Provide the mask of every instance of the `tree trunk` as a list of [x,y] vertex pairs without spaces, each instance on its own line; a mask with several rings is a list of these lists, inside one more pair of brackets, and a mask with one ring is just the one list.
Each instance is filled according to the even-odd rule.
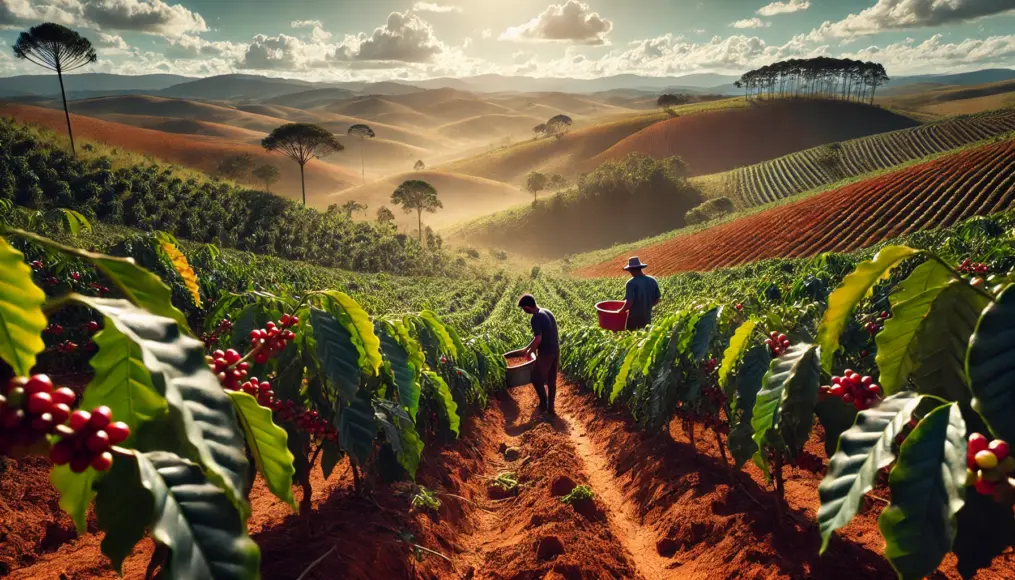
[[58,77],[61,90],[62,99],[68,131],[72,152],[72,156],[76,158],[76,150],[73,136],[71,123],[65,92],[64,84],[62,78],[62,72],[60,67],[58,66],[56,70]]
[[421,209],[417,209],[418,221],[418,237],[420,245],[422,246],[422,237],[421,214]]
[[266,180],[266,192],[270,193],[270,181]]
[[301,181],[302,193],[302,197],[303,205],[306,206],[306,195],[305,188],[304,169],[304,165],[300,163]]
[[364,149],[364,145],[365,139],[361,138],[361,175],[362,183],[365,184],[365,170]]

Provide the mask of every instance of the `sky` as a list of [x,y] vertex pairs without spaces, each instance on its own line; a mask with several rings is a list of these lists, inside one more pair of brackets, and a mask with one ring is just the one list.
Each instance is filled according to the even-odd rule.
[[630,73],[651,76],[674,76],[706,72],[736,74],[783,59],[830,56],[882,62],[890,75],[940,74],[996,67],[1015,68],[1015,0],[655,0],[0,0],[0,76],[46,72],[13,56],[12,45],[21,31],[47,20],[72,27],[93,42],[100,60],[82,71],[128,74],[167,73],[201,76],[239,72],[311,80],[408,80],[493,74],[588,78]]

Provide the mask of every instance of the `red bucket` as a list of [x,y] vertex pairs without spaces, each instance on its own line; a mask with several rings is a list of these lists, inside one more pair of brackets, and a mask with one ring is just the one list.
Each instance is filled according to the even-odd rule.
[[628,316],[628,312],[617,312],[625,306],[625,301],[604,301],[596,304],[599,326],[604,329],[614,331],[621,331],[625,330]]

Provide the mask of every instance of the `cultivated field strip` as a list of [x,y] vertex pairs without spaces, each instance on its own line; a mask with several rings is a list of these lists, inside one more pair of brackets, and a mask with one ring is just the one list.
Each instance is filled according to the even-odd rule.
[[[920,230],[947,226],[976,215],[985,215],[1009,208],[1015,201],[1015,139],[982,146],[854,184],[701,231],[630,252],[651,263],[655,274],[671,274],[683,271],[701,271],[747,263],[768,258],[802,258],[829,251],[846,252],[869,246],[883,240]],[[579,274],[595,277],[619,275],[616,266],[618,258],[583,270]]]
[[781,199],[835,182],[841,179],[887,168],[924,157],[944,152],[980,141],[1015,131],[1015,109],[1003,109],[954,118],[915,127],[843,142],[837,166],[821,163],[823,156],[827,154],[827,146],[813,148],[761,163],[740,168],[721,175],[723,182],[731,185],[735,201],[747,207],[753,207]]

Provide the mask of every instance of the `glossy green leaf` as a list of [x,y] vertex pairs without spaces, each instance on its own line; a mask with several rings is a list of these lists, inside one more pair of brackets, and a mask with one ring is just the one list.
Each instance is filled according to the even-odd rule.
[[672,315],[654,323],[643,342],[638,349],[637,359],[633,364],[634,367],[639,368],[642,374],[648,374],[655,361],[665,350],[670,333],[673,329],[678,316]]
[[956,535],[956,515],[964,504],[966,472],[966,455],[965,424],[958,404],[953,403],[937,408],[923,419],[904,441],[889,480],[892,502],[882,513],[879,519],[879,526],[886,542],[885,555],[902,579],[921,579],[934,571],[951,548]]
[[817,517],[822,537],[822,553],[826,550],[833,532],[847,524],[857,514],[865,494],[873,489],[878,471],[895,461],[893,447],[895,438],[910,419],[922,397],[913,392],[903,392],[883,400],[878,406],[858,413],[855,424],[838,438],[838,450],[830,459],[826,474],[819,487],[820,506]]
[[929,260],[916,268],[889,297],[893,316],[886,321],[883,329],[875,339],[878,347],[876,361],[880,372],[879,383],[889,396],[905,388],[910,373],[919,365],[921,353],[919,348],[921,329],[927,329],[926,321],[932,306],[952,280],[951,270],[935,260]]
[[936,396],[953,401],[970,402],[972,394],[968,386],[965,368],[965,361],[969,343],[979,318],[988,303],[987,299],[963,281],[956,281],[949,284],[934,303],[927,317],[926,329],[921,332],[920,349],[920,363],[911,374],[919,392]]
[[90,467],[81,473],[73,473],[68,465],[53,466],[50,475],[50,481],[59,494],[59,507],[70,516],[79,534],[84,534],[87,530],[87,512],[95,495],[94,486],[98,473]]
[[716,323],[719,311],[718,307],[713,307],[700,315],[695,322],[693,328],[693,332],[687,347],[687,356],[695,363],[699,362],[708,352],[708,347],[716,328]]
[[1010,286],[999,295],[997,300],[983,311],[970,342],[966,358],[966,371],[974,398],[972,402],[974,408],[982,417],[996,437],[1011,442],[1015,442],[1015,392],[1015,337],[1015,286]]
[[854,405],[845,403],[838,397],[827,397],[822,400],[819,396],[819,401],[815,408],[815,414],[824,431],[824,447],[826,457],[831,458],[836,452],[839,438],[841,434],[853,426],[857,415]]
[[203,578],[247,580],[259,577],[260,555],[257,545],[248,537],[243,517],[219,487],[207,480],[201,466],[175,455],[162,452],[152,452],[137,456],[140,479],[155,500],[150,533],[156,541],[169,548],[170,553],[164,572],[171,578]]
[[738,418],[731,428],[728,439],[728,443],[735,465],[739,468],[759,449],[753,439],[752,417],[757,396],[763,384],[764,377],[768,371],[771,357],[767,347],[758,345],[749,349],[744,356],[735,378],[736,395],[732,402],[731,410]]
[[166,399],[158,392],[152,383],[151,375],[145,366],[141,347],[117,328],[116,322],[106,317],[103,330],[93,337],[98,350],[89,362],[94,372],[94,376],[83,393],[80,408],[91,409],[104,405],[110,408],[116,420],[125,422],[131,428],[131,436],[123,445],[128,446],[141,425],[165,414],[168,410]]
[[446,382],[436,373],[432,371],[424,371],[424,376],[429,382],[435,394],[438,405],[448,422],[448,429],[453,432],[456,438],[460,435],[460,419],[457,411],[458,407]]
[[738,326],[730,340],[729,346],[725,349],[721,363],[718,372],[718,382],[721,389],[728,394],[729,381],[732,374],[750,346],[749,340],[757,324],[755,320],[749,320]]
[[422,321],[433,334],[437,338],[440,349],[444,354],[453,359],[458,359],[458,345],[446,327],[432,311],[424,311],[419,314],[418,319]]
[[329,381],[337,387],[338,394],[343,402],[349,403],[355,400],[364,371],[360,364],[360,353],[348,328],[328,312],[313,307],[310,312],[314,338],[316,342],[317,359]]
[[822,351],[821,365],[824,370],[830,373],[835,354],[838,350],[840,337],[848,319],[855,308],[864,297],[868,296],[876,284],[889,276],[892,270],[905,259],[918,254],[918,250],[902,246],[887,246],[878,252],[873,260],[861,262],[852,273],[845,277],[840,285],[829,297],[823,321],[818,331],[818,342]]
[[46,298],[44,292],[32,281],[32,270],[24,261],[24,255],[9,245],[7,241],[0,236],[0,358],[8,364],[17,376],[28,376],[35,365],[37,355],[46,348],[41,335],[47,324],[47,320],[42,308]]
[[391,445],[401,466],[414,478],[417,469],[421,458],[424,445],[417,432],[413,422],[404,409],[389,401],[378,400],[374,403],[378,419],[385,434],[385,438]]
[[819,347],[813,344],[799,343],[788,348],[783,355],[773,360],[765,377],[753,409],[751,424],[754,431],[753,439],[758,448],[755,454],[755,462],[761,465],[766,461],[762,454],[769,430],[776,429],[792,450],[800,447],[807,438],[813,421],[813,411],[820,385]]
[[249,506],[243,493],[248,465],[244,452],[244,440],[232,403],[205,361],[204,347],[201,342],[182,333],[178,325],[171,319],[151,314],[123,299],[106,299],[73,295],[73,299],[97,311],[140,348],[142,359],[156,391],[167,400],[170,421],[175,426],[187,458],[197,462],[207,470],[209,480],[222,488],[245,517],[249,514]]
[[52,211],[58,213],[67,232],[73,236],[77,236],[83,231],[89,233],[93,231],[91,223],[84,215],[77,211],[66,208],[57,208]]
[[294,458],[288,447],[287,432],[273,422],[271,409],[260,406],[255,398],[243,391],[231,391],[227,393],[233,402],[239,422],[244,431],[247,447],[254,459],[258,470],[264,479],[268,488],[273,494],[296,510],[297,505],[292,492],[292,482],[295,471],[293,464]]
[[111,468],[97,484],[94,511],[99,529],[105,532],[101,545],[102,552],[110,559],[114,569],[122,573],[122,563],[133,551],[135,546],[144,538],[154,513],[154,498],[151,492],[142,484],[137,459],[117,457]]
[[372,455],[374,442],[378,430],[374,415],[374,411],[370,401],[362,397],[356,397],[351,404],[341,410],[338,421],[339,435],[339,443],[344,451],[360,466],[366,465]]
[[379,330],[378,335],[381,342],[381,350],[392,374],[398,394],[398,401],[408,412],[414,422],[418,409],[421,389],[419,381],[425,364],[425,356],[418,342],[411,337],[403,324],[396,320],[387,320],[378,323]]
[[376,376],[382,363],[382,356],[380,350],[380,342],[374,331],[372,321],[364,309],[354,300],[346,294],[336,291],[329,291],[324,293],[327,298],[326,310],[340,322],[349,333],[359,355],[359,365],[367,376]]
[[628,383],[629,376],[639,356],[641,343],[641,342],[631,346],[624,357],[623,361],[617,374],[614,379],[609,398],[610,404],[614,403]]

